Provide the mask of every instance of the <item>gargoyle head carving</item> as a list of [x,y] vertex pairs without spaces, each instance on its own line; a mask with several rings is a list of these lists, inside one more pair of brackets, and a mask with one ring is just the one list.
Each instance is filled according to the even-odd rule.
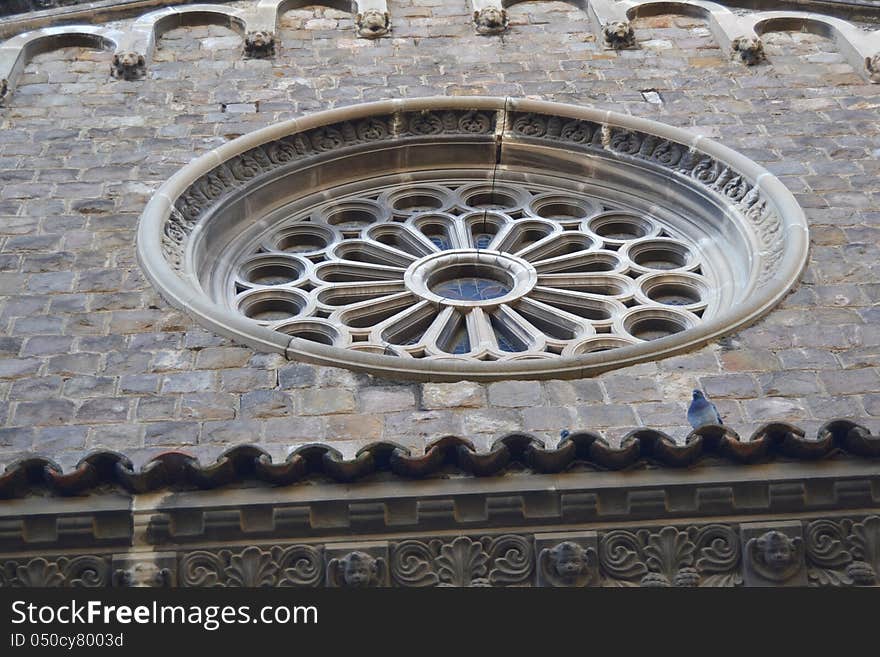
[[603,26],[603,36],[607,45],[612,48],[617,49],[621,49],[631,47],[635,45],[635,38],[634,31],[631,25],[628,21],[612,21]]
[[388,12],[382,12],[376,9],[367,9],[365,12],[357,14],[356,19],[357,31],[359,36],[367,38],[376,38],[387,34],[390,28],[390,16]]
[[874,83],[880,83],[880,52],[879,52],[870,57],[866,57],[865,63],[866,69],[869,73],[870,80]]
[[128,51],[115,54],[111,64],[111,73],[113,77],[126,80],[136,80],[142,78],[146,71],[146,64],[144,56],[132,51]]
[[246,55],[255,58],[272,56],[275,52],[275,36],[272,32],[266,31],[251,31],[245,37],[244,46]]
[[737,37],[732,42],[732,56],[739,59],[746,65],[751,66],[759,63],[765,59],[763,44],[760,38],[753,37]]
[[474,22],[478,33],[486,35],[503,33],[508,27],[509,23],[507,11],[499,7],[490,6],[474,12]]

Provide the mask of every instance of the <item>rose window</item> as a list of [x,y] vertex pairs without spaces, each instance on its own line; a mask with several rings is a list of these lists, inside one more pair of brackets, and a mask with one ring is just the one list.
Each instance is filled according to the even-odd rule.
[[254,231],[230,268],[219,276],[229,308],[275,331],[337,347],[404,358],[497,360],[546,358],[603,351],[661,338],[697,326],[704,314],[713,312],[719,274],[701,257],[701,249],[686,233],[655,217],[637,204],[576,191],[561,179],[554,185],[466,179],[398,183],[353,194],[322,193],[314,203],[270,226]]
[[427,98],[348,107],[272,126],[229,142],[189,164],[159,189],[143,214],[138,233],[138,255],[147,276],[171,304],[184,309],[204,325],[247,345],[298,359],[396,378],[436,380],[580,377],[691,349],[755,321],[786,295],[806,263],[808,239],[804,214],[784,185],[756,163],[700,135],[645,120],[585,108],[523,100],[484,98]]

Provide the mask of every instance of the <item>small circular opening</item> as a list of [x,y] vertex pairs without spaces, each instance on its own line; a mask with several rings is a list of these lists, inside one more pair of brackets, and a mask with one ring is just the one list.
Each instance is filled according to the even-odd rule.
[[538,205],[535,209],[535,213],[542,218],[561,221],[582,219],[589,214],[589,210],[583,205],[571,202],[565,202],[559,201]]
[[299,230],[282,234],[275,240],[275,247],[279,250],[291,253],[305,253],[322,250],[328,246],[329,240],[323,236],[311,231]]
[[289,283],[299,278],[301,274],[300,270],[292,265],[280,263],[267,263],[250,268],[243,272],[243,278],[248,282],[255,285],[270,286],[281,285]]
[[460,265],[442,269],[429,278],[428,287],[433,293],[446,299],[461,301],[483,301],[503,297],[513,289],[514,282],[511,276],[503,271],[489,266],[473,265]]
[[630,334],[639,339],[649,341],[656,340],[683,331],[686,327],[672,319],[666,318],[651,317],[637,320],[632,324],[629,330]]
[[416,212],[437,210],[443,206],[443,202],[441,198],[426,194],[413,194],[398,198],[393,203],[393,208],[398,211],[405,212]]
[[468,206],[472,208],[489,210],[496,209],[507,209],[516,207],[518,203],[517,199],[510,195],[497,191],[490,191],[486,192],[477,192],[466,197],[466,202]]
[[682,247],[680,249],[672,249],[658,246],[644,249],[632,254],[633,261],[643,267],[658,270],[664,270],[675,269],[683,266],[687,263],[688,257],[688,252]]
[[366,209],[358,208],[347,208],[330,213],[327,218],[327,223],[342,228],[350,228],[359,227],[371,224],[377,220],[376,215]]
[[592,226],[592,230],[598,235],[606,239],[624,241],[637,239],[648,235],[649,231],[649,226],[642,222],[632,220],[623,218],[607,218],[595,221]]
[[697,303],[701,300],[699,293],[694,289],[686,286],[674,284],[664,284],[651,288],[647,293],[649,298],[655,301],[666,305],[681,306]]
[[241,311],[249,318],[263,322],[274,322],[289,319],[296,316],[301,312],[305,305],[304,301],[299,297],[293,294],[283,296],[276,293],[272,295],[252,295],[241,302]]

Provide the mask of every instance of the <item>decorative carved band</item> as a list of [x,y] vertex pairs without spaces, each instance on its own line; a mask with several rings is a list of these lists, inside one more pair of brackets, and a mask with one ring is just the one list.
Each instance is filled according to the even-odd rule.
[[412,587],[492,587],[525,586],[576,587],[592,586],[619,587],[852,586],[876,585],[880,559],[880,516],[874,515],[857,519],[824,519],[731,524],[727,523],[533,534],[468,535],[416,538],[387,542],[312,545],[296,544],[185,551],[157,558],[154,553],[114,555],[112,579],[109,555],[51,559],[41,557],[7,561],[0,572],[1,586],[52,587],[78,586],[291,587],[354,587],[377,586]]

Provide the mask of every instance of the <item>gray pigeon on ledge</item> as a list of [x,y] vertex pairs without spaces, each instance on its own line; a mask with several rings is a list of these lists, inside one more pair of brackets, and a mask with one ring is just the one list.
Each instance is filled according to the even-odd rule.
[[697,389],[693,390],[692,401],[687,412],[687,418],[691,425],[695,429],[708,424],[715,424],[722,425],[723,421],[714,404],[707,399],[701,391]]

